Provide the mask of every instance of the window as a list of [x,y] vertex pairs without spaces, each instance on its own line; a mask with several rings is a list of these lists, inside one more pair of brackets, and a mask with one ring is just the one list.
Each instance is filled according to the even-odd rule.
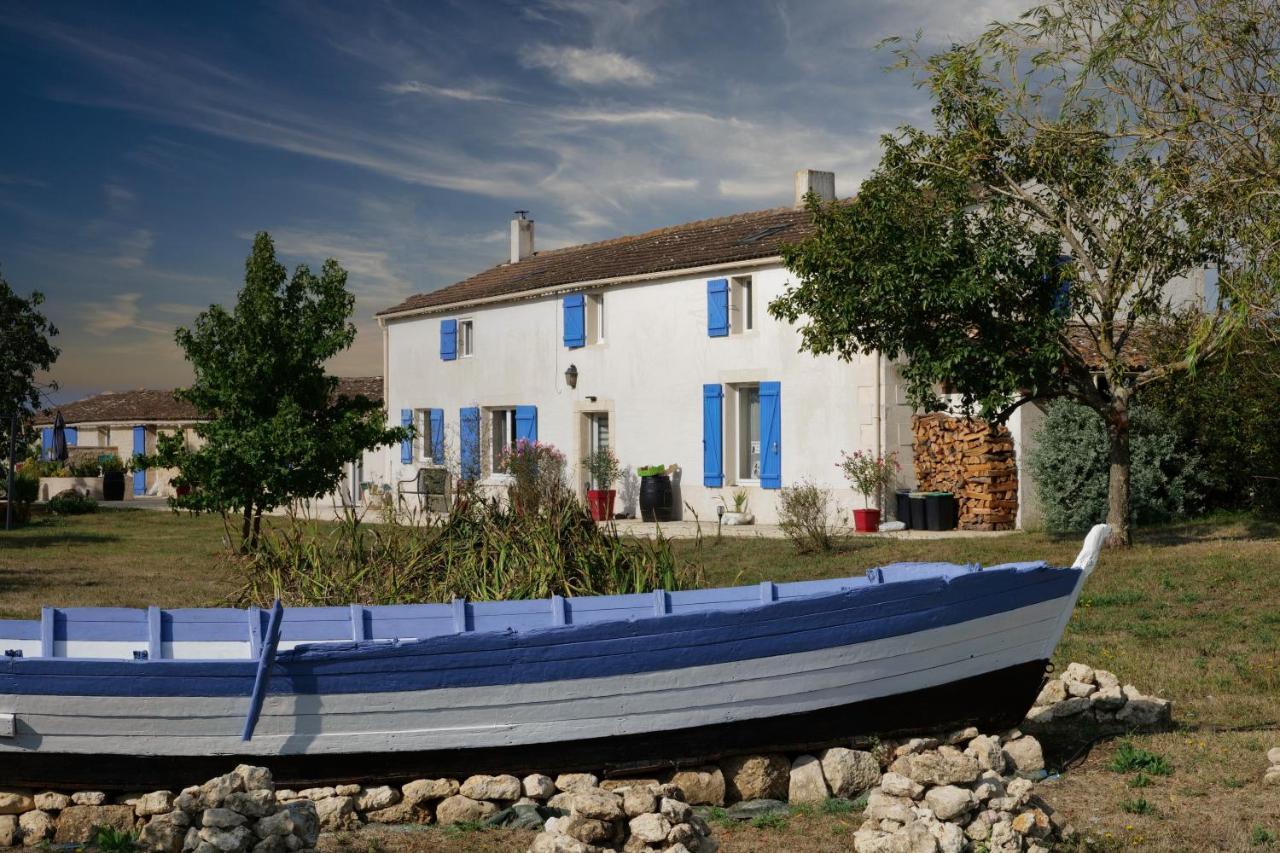
[[607,413],[593,413],[588,415],[589,421],[589,450],[591,454],[603,450],[608,450],[610,446],[609,417]]
[[496,471],[500,468],[503,452],[514,447],[516,434],[516,409],[490,409],[491,457],[491,470]]
[[733,333],[739,333],[750,331],[754,328],[754,313],[753,284],[751,276],[740,276],[732,279],[731,294],[731,321]]
[[470,357],[473,353],[473,321],[469,319],[458,321],[458,344],[459,356],[464,357]]
[[605,310],[603,293],[595,293],[587,296],[587,314],[586,319],[588,344],[601,344],[605,339]]
[[416,443],[418,447],[418,460],[425,462],[433,462],[432,449],[434,445],[434,437],[432,433],[431,414],[431,409],[420,409],[415,412],[414,419],[417,430]]
[[738,405],[736,430],[738,439],[737,456],[737,481],[759,481],[761,469],[761,438],[760,389],[758,385],[742,385],[737,388]]

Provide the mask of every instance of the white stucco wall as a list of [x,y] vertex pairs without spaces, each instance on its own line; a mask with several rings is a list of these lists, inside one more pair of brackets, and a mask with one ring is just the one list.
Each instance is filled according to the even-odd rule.
[[[396,424],[402,409],[444,408],[447,441],[456,446],[461,407],[538,406],[538,438],[562,449],[570,461],[573,483],[585,481],[578,462],[585,454],[583,419],[587,411],[609,411],[612,447],[625,467],[675,463],[681,467],[680,496],[704,519],[714,519],[717,494],[731,500],[737,465],[726,440],[724,488],[703,487],[702,390],[705,383],[781,382],[782,479],[785,486],[806,478],[831,489],[842,516],[861,503],[836,469],[841,450],[876,449],[876,357],[860,357],[851,362],[799,353],[799,331],[767,315],[767,304],[783,290],[789,274],[777,265],[713,275],[612,286],[605,291],[605,342],[571,350],[563,345],[562,294],[387,321],[387,411]],[[754,286],[755,330],[713,339],[707,335],[707,278],[751,274]],[[899,450],[906,484],[910,484],[910,414],[889,366],[882,385],[879,427],[887,450]],[[447,362],[440,359],[440,320],[471,318],[475,332],[474,355]],[[749,486],[749,508],[761,523],[775,522],[778,491]],[[386,453],[389,481],[408,478],[416,465],[401,465],[397,450]],[[577,387],[569,389],[564,374],[571,363],[578,369]],[[732,417],[726,396],[725,423]]]

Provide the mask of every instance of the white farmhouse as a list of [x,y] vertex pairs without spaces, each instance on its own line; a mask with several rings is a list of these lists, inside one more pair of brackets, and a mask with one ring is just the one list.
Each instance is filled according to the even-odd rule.
[[[552,443],[566,453],[575,483],[586,487],[581,461],[593,448],[609,446],[630,469],[659,463],[679,465],[677,506],[686,503],[703,519],[714,518],[716,504],[737,489],[749,492],[749,510],[763,523],[775,522],[779,488],[805,479],[830,488],[843,512],[861,504],[837,469],[841,450],[898,451],[905,485],[911,483],[911,414],[893,365],[875,355],[848,361],[800,352],[799,330],[768,315],[767,306],[792,280],[779,257],[780,246],[803,238],[812,226],[799,201],[807,190],[834,198],[834,174],[802,170],[796,177],[796,207],[761,211],[685,224],[632,236],[550,251],[534,251],[533,222],[520,212],[512,222],[510,260],[449,287],[412,297],[378,315],[383,330],[387,412],[417,426],[418,438],[389,459],[389,481],[408,480],[419,467],[442,463],[469,476],[488,478],[502,449],[523,437]],[[634,510],[634,481],[620,485],[622,508]]]

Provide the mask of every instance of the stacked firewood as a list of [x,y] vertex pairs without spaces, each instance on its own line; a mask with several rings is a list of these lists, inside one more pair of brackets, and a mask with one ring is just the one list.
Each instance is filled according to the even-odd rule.
[[1018,478],[1012,437],[1007,428],[977,419],[956,418],[940,413],[914,417],[914,467],[919,490],[927,491],[949,491],[957,495],[958,527],[965,530],[1006,530],[1015,527],[1018,504]]

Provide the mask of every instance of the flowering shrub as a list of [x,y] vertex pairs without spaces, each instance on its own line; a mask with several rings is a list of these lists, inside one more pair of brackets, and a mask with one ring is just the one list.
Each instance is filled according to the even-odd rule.
[[590,454],[582,461],[590,477],[593,488],[601,490],[611,489],[614,483],[618,480],[620,472],[620,462],[610,449],[601,449]]
[[842,460],[838,466],[846,478],[864,497],[864,506],[869,507],[871,496],[877,496],[887,489],[900,469],[895,451],[883,456],[860,450],[850,454],[841,452]]
[[498,471],[512,476],[515,481],[508,491],[512,508],[518,512],[537,512],[539,507],[552,501],[565,491],[565,456],[552,444],[520,439],[514,446],[503,451],[498,461]]

